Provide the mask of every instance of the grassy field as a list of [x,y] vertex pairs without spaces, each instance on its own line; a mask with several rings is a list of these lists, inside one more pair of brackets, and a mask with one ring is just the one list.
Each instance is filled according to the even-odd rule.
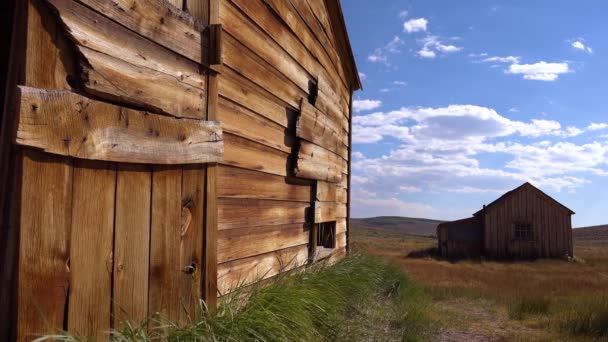
[[354,228],[351,237],[353,249],[366,252],[386,259],[405,270],[417,282],[422,285],[432,300],[436,319],[444,326],[435,339],[443,341],[556,341],[608,341],[608,239],[602,240],[596,236],[586,239],[578,239],[575,243],[576,262],[557,260],[542,260],[526,262],[501,262],[478,260],[450,262],[435,258],[433,252],[437,241],[433,238],[409,235],[394,229],[389,230],[367,226]]

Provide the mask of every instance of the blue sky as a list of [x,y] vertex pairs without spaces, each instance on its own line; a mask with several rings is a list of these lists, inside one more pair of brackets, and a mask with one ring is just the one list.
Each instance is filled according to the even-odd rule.
[[394,215],[446,219],[467,217],[508,190],[529,181],[577,213],[573,218],[574,227],[608,223],[608,44],[607,3],[603,1],[447,1],[443,0],[393,1],[343,0],[342,4],[364,89],[355,94],[353,129],[352,213],[354,217]]

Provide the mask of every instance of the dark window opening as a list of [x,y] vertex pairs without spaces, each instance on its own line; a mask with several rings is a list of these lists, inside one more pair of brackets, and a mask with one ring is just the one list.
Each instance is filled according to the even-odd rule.
[[531,223],[521,222],[517,222],[513,224],[513,238],[516,240],[534,240],[533,227]]
[[327,248],[335,248],[336,242],[336,222],[329,222],[319,223],[318,225],[316,241],[316,245],[320,247]]
[[318,84],[316,80],[310,80],[308,83],[309,92],[308,98],[308,102],[312,105],[314,106],[316,102],[318,94]]

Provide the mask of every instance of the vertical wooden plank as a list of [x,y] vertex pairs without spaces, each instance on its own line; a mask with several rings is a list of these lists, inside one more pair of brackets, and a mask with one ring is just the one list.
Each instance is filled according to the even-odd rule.
[[[217,243],[218,237],[217,233],[218,223],[217,192],[217,186],[218,168],[217,164],[209,164],[206,171],[205,194],[205,227],[204,250],[204,268],[203,297],[209,310],[214,311],[217,305],[218,290],[217,279],[218,275],[217,268]],[[207,120],[218,120],[217,108],[219,75],[214,72],[209,72],[207,108]],[[209,25],[219,24],[219,0],[209,0]],[[210,58],[218,55],[217,49],[221,48],[215,39],[210,39]]]
[[113,314],[114,328],[120,329],[122,321],[127,320],[140,322],[147,318],[150,244],[150,214],[152,185],[150,167],[143,165],[122,164],[118,164],[116,191],[116,203],[114,251],[115,256],[114,267]]
[[184,3],[185,0],[163,0],[173,5],[179,9],[183,9]]
[[72,171],[67,158],[60,159],[32,150],[24,151],[21,195],[22,201],[20,222],[21,224],[20,237],[18,301],[18,314],[17,341],[31,341],[36,334],[55,333],[63,328],[69,281],[68,266],[71,203]]
[[203,243],[204,243],[203,231],[204,225],[204,195],[206,174],[204,166],[198,165],[184,166],[183,172],[182,189],[182,214],[180,250],[181,265],[183,266],[185,271],[182,275],[180,297],[184,298],[184,310],[182,310],[180,317],[180,322],[188,322],[190,318],[194,318],[198,303],[201,298],[202,278]]
[[195,17],[201,20],[203,23],[208,24],[209,20],[209,0],[185,0],[185,4],[186,10],[190,13]]
[[[35,334],[53,333],[65,328],[64,322],[69,283],[68,263],[71,207],[72,169],[68,158],[46,155],[40,152],[26,149],[16,159],[15,163],[20,164],[21,174],[15,176],[15,184],[22,186],[18,191],[20,208],[16,208],[20,226],[17,296],[17,329],[16,336],[18,341],[30,341]],[[51,13],[37,0],[19,2],[27,8],[26,13],[27,31],[23,85],[49,89],[70,89],[66,80],[68,73],[63,60],[69,56],[61,54],[58,47],[64,44],[62,33]]]
[[111,320],[111,300],[114,211],[116,173],[113,165],[107,162],[76,160],[74,164],[73,177],[72,222],[70,256],[70,282],[68,324],[68,330],[79,336],[93,336],[99,339],[107,339]]
[[150,278],[148,304],[148,311],[150,315],[160,312],[173,322],[178,322],[181,308],[180,289],[180,282],[182,274],[180,255],[181,218],[182,168],[170,166],[156,166],[152,175],[151,229],[150,244]]

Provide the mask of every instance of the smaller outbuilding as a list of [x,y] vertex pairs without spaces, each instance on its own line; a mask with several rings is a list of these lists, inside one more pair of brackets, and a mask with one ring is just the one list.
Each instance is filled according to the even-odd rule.
[[441,256],[450,258],[457,257],[486,256],[496,258],[561,258],[573,255],[571,216],[576,213],[529,183],[524,184],[506,193],[468,218],[440,224],[437,228],[438,243]]

